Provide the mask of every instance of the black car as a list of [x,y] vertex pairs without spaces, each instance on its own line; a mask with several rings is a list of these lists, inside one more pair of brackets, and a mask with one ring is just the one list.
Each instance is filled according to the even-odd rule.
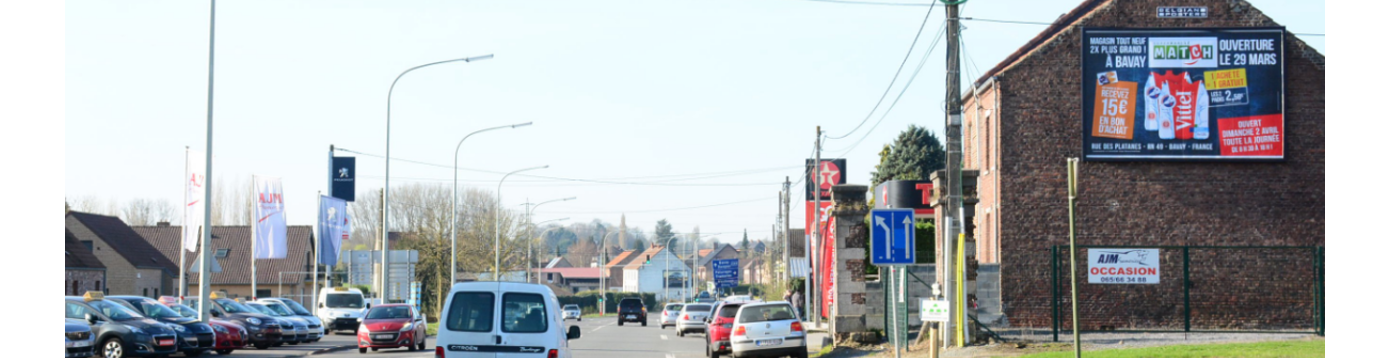
[[212,349],[215,343],[215,335],[211,326],[196,319],[185,317],[163,304],[153,299],[140,296],[108,296],[107,300],[123,304],[149,318],[172,324],[178,336],[178,350],[188,356],[198,356]]
[[643,327],[647,326],[647,313],[646,306],[640,298],[626,298],[621,300],[618,306],[618,325],[622,326],[624,322],[640,322]]
[[250,337],[250,343],[258,349],[266,349],[272,346],[282,345],[282,327],[279,320],[260,313],[233,300],[225,298],[219,298],[215,294],[211,300],[211,312],[214,316],[239,323],[248,330]]
[[98,356],[105,358],[163,356],[177,352],[177,335],[169,324],[150,319],[120,304],[107,300],[100,292],[90,292],[82,297],[70,296],[65,297],[65,318],[82,319],[89,323],[96,338],[96,352]]

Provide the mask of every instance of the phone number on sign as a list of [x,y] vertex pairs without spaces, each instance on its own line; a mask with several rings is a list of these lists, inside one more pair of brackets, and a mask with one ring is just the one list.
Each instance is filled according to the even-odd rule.
[[1147,277],[1099,277],[1100,283],[1147,283]]

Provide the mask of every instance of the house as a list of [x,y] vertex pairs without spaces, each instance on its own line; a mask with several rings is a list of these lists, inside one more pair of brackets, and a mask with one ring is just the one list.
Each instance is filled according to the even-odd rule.
[[637,255],[636,250],[626,250],[615,255],[605,266],[603,274],[606,275],[608,290],[613,290],[622,291],[623,287],[623,271],[626,265],[632,261]]
[[[287,253],[284,259],[256,259],[256,293],[251,292],[251,253],[252,230],[250,226],[213,226],[209,246],[214,258],[224,271],[211,273],[209,290],[233,297],[279,297],[290,298],[303,303],[312,295],[312,248],[313,226],[287,226]],[[181,242],[182,226],[172,226],[165,222],[152,226],[132,227],[165,257],[178,261]],[[187,277],[188,296],[197,295],[200,277],[198,273],[188,272]],[[197,256],[201,254],[201,250],[187,253],[185,266],[190,272]],[[177,291],[169,291],[169,295],[176,295]]]
[[740,255],[738,251],[732,245],[720,243],[717,243],[715,248],[711,249],[704,249],[699,251],[699,255],[697,275],[699,280],[703,282],[713,281],[712,273],[713,265],[712,261],[716,260],[733,259],[738,259]]
[[669,250],[662,246],[655,246],[635,256],[624,268],[623,291],[630,292],[654,293],[659,301],[676,300],[683,300],[690,293],[683,290],[687,285],[687,279],[690,275],[690,265]]
[[761,255],[767,252],[767,243],[759,241],[752,246],[751,250],[754,254]]
[[591,290],[597,290],[600,286],[599,277],[602,270],[599,268],[579,268],[566,267],[562,268],[551,268],[537,269],[536,272],[541,283],[553,284],[567,289],[569,293],[576,293]]
[[767,261],[762,256],[753,256],[753,257],[745,259],[740,264],[740,274],[739,278],[741,283],[746,284],[765,284],[771,282],[771,277],[766,266]]
[[71,231],[65,229],[65,295],[79,296],[88,291],[103,291],[103,282],[106,282],[106,268],[93,253],[93,249],[83,244]]
[[109,295],[137,295],[147,297],[156,297],[174,292],[178,269],[174,263],[152,246],[138,233],[120,219],[115,217],[74,211],[70,211],[66,216],[66,228],[81,245],[92,248],[90,252],[106,269],[105,283],[103,289]]
[[569,261],[562,257],[555,257],[546,264],[543,268],[567,268],[574,267]]

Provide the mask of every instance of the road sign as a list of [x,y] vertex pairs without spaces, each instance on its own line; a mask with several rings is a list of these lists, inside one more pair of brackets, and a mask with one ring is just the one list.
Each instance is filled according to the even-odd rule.
[[739,281],[739,266],[738,259],[726,259],[722,260],[712,260],[714,280],[717,288],[732,288],[737,286]]
[[950,316],[950,304],[945,300],[934,300],[926,298],[920,298],[920,317],[923,322],[947,322]]
[[910,209],[876,209],[871,211],[871,238],[872,242],[871,263],[878,266],[889,265],[906,265],[915,263],[915,232],[914,211]]

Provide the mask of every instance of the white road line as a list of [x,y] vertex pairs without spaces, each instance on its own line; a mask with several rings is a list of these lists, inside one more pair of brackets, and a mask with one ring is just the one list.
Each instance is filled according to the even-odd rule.
[[660,338],[663,340],[668,340],[668,336],[664,335],[660,335]]
[[673,354],[669,354],[669,353],[665,355],[665,358],[675,358],[675,355]]
[[591,332],[595,332],[605,327],[613,325],[613,323],[609,323],[609,324],[602,325],[598,327],[593,329]]

